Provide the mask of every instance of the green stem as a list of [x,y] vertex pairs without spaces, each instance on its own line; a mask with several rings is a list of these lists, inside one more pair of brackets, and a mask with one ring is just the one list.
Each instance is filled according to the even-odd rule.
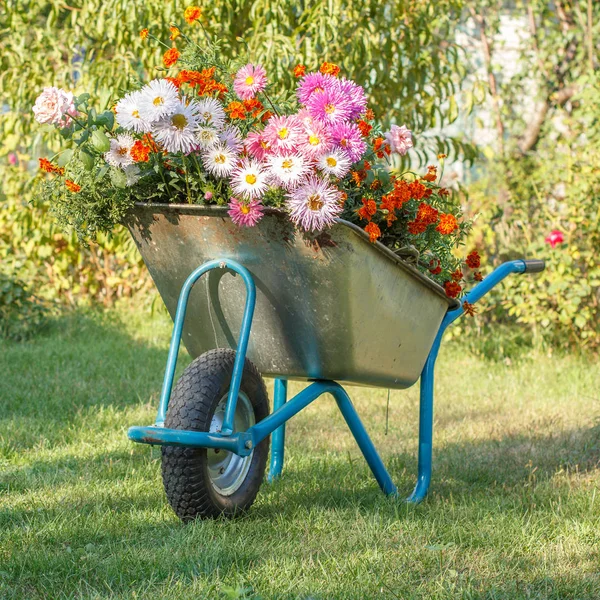
[[185,156],[182,153],[182,161],[184,169],[185,182],[186,186],[186,192],[187,196],[188,204],[192,204],[192,201],[190,191],[188,176],[188,166],[186,162]]

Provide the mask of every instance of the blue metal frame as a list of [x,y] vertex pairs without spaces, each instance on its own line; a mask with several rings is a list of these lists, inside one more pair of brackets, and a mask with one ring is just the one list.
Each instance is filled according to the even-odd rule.
[[[130,440],[142,443],[222,449],[244,456],[249,455],[254,447],[273,433],[269,480],[272,481],[282,473],[284,460],[285,422],[326,392],[332,395],[382,491],[388,495],[397,495],[397,489],[377,452],[346,391],[337,382],[326,380],[315,381],[287,402],[287,380],[275,379],[274,410],[270,415],[244,432],[233,432],[233,422],[250,332],[256,297],[254,281],[248,270],[237,262],[229,259],[209,261],[193,271],[184,283],[178,302],[156,422],[152,427],[131,427],[127,433]],[[246,286],[247,295],[223,425],[221,433],[214,433],[168,429],[163,427],[170,397],[187,304],[192,287],[203,274],[216,268],[227,268],[241,275]],[[462,303],[459,308],[448,312],[443,319],[421,374],[418,467],[417,483],[407,502],[418,503],[425,498],[431,481],[432,461],[434,370],[442,338],[446,328],[462,315],[464,311]],[[474,304],[511,273],[523,273],[528,269],[525,260],[515,260],[503,264],[476,286],[462,300]]]

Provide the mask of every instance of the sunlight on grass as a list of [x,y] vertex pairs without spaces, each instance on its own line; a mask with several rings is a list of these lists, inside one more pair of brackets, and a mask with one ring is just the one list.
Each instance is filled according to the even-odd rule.
[[[181,525],[165,502],[160,477],[160,450],[130,443],[125,436],[128,425],[150,423],[154,418],[170,331],[169,318],[125,308],[105,314],[81,313],[60,318],[46,335],[25,344],[2,344],[0,396],[4,401],[0,432],[0,598],[358,598],[596,598],[600,584],[600,503],[598,491],[600,448],[598,365],[580,358],[532,356],[508,365],[474,358],[452,343],[442,351],[437,373],[434,476],[430,498],[417,508],[381,495],[331,399],[325,396],[295,418],[288,427],[287,461],[282,481],[263,487],[252,510],[242,518]],[[349,387],[350,394],[403,495],[410,493],[416,471],[418,387],[391,393],[387,436],[385,431],[387,391]],[[182,352],[179,371],[190,361]]]

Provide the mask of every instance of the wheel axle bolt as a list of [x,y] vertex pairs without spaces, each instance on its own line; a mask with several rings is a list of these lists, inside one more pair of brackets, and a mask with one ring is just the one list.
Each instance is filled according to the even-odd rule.
[[247,449],[251,449],[252,447],[252,442],[251,440],[247,440],[245,443],[245,448]]

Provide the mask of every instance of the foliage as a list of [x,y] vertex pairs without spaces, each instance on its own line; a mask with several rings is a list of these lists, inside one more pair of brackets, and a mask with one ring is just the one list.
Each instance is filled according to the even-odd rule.
[[18,273],[20,278],[43,299],[54,300],[70,305],[85,301],[96,301],[106,305],[112,304],[116,299],[150,287],[150,282],[134,243],[126,230],[118,228],[110,235],[98,235],[96,242],[87,247],[81,245],[74,234],[61,231],[48,213],[48,205],[40,203],[37,199],[30,204],[25,199],[32,196],[32,182],[18,165],[5,169],[3,188],[4,194],[0,194],[0,272],[9,275]]
[[[563,347],[597,349],[600,345],[600,268],[597,263],[600,244],[600,154],[598,150],[600,143],[600,80],[597,73],[600,29],[600,4],[581,0],[551,3],[537,0],[526,5],[519,4],[510,15],[521,18],[526,27],[521,46],[518,67],[510,78],[494,68],[496,58],[504,50],[497,36],[501,11],[492,3],[481,26],[482,38],[487,38],[493,48],[487,74],[496,84],[496,114],[491,117],[503,142],[488,150],[489,162],[485,165],[486,175],[470,188],[469,211],[480,214],[482,223],[475,228],[480,249],[494,264],[510,258],[537,257],[547,260],[546,271],[537,277],[518,277],[492,294],[490,301],[503,309],[486,311],[482,318],[488,332],[508,315],[533,335],[535,341]],[[552,247],[546,239],[554,229],[564,234],[564,242]]]
[[23,282],[8,277],[0,273],[0,338],[19,341],[24,340],[42,329],[46,323],[48,310],[46,306],[35,299],[28,292]]
[[[67,149],[61,149],[56,163],[41,157],[40,168],[51,176],[42,185],[42,199],[49,202],[62,224],[72,227],[79,238],[113,230],[136,200],[146,202],[229,203],[231,216],[238,226],[249,226],[243,215],[253,215],[252,226],[261,218],[263,205],[288,209],[291,221],[308,232],[322,229],[340,215],[365,228],[372,242],[379,240],[393,250],[411,250],[417,254],[416,266],[443,284],[449,297],[458,297],[464,275],[454,251],[469,231],[469,223],[461,221],[460,207],[438,183],[437,167],[430,166],[422,178],[413,173],[390,174],[394,156],[404,156],[413,144],[410,130],[395,125],[385,135],[366,99],[362,88],[341,76],[339,66],[323,61],[319,72],[306,73],[306,65],[297,66],[297,94],[285,89],[275,101],[263,67],[244,66],[221,55],[221,40],[213,40],[193,22],[182,30],[173,26],[171,38],[180,44],[167,49],[162,60],[170,73],[119,99],[113,111],[98,112],[89,102],[89,93],[74,97],[60,88],[45,89],[35,103],[36,120],[59,129]],[[341,141],[333,141],[341,126],[345,132]],[[143,36],[164,44],[144,29]],[[271,160],[287,162],[278,170]],[[247,74],[262,71],[256,80]],[[248,78],[254,87],[247,88]]]

